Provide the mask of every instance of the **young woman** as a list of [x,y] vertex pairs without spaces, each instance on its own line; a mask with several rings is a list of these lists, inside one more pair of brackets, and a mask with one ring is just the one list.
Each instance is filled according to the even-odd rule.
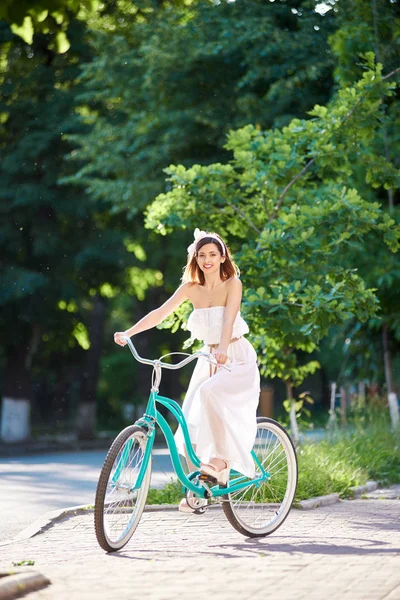
[[[114,333],[114,341],[123,347],[126,343],[122,337],[135,335],[158,325],[184,302],[189,299],[194,309],[189,318],[187,326],[193,337],[205,343],[203,350],[213,353],[218,365],[229,363],[230,370],[211,366],[203,358],[197,361],[182,408],[187,421],[191,440],[201,461],[201,472],[213,477],[222,485],[227,482],[231,468],[249,477],[254,477],[254,463],[251,456],[251,452],[256,434],[256,410],[258,405],[260,388],[256,354],[251,344],[244,337],[250,330],[240,314],[242,287],[238,270],[232,259],[228,248],[218,234],[195,230],[195,241],[189,246],[187,263],[180,287],[162,306],[151,312],[126,331]],[[180,427],[175,436],[180,453],[185,454],[183,435]],[[179,510],[191,510],[183,499]]]

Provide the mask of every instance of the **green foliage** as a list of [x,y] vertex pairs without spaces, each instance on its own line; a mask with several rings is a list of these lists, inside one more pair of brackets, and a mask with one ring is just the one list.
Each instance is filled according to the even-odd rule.
[[[386,73],[396,67],[397,6],[384,0],[339,2],[322,17],[311,0],[211,2],[120,0],[99,4],[93,0],[49,0],[26,2],[3,1],[0,12],[0,82],[0,193],[5,207],[0,228],[2,257],[6,271],[2,280],[2,339],[17,346],[39,331],[40,351],[46,362],[36,365],[37,373],[51,370],[54,381],[68,376],[59,370],[64,358],[80,364],[84,353],[73,332],[83,340],[96,297],[107,303],[106,334],[111,341],[113,327],[122,328],[161,302],[177,286],[185,248],[195,225],[210,226],[227,236],[242,268],[246,292],[244,310],[254,332],[264,374],[274,374],[296,384],[319,366],[315,360],[303,365],[297,355],[313,351],[333,322],[337,332],[345,320],[366,319],[368,348],[378,335],[377,297],[383,317],[395,336],[399,336],[397,263],[386,245],[396,249],[397,233],[390,219],[398,220],[396,206],[389,216],[384,214],[387,190],[397,190],[399,161],[399,107],[397,93],[381,75],[369,52],[375,52]],[[152,233],[143,230],[143,212],[156,195],[163,193],[147,214]],[[102,402],[106,403],[113,376],[101,379]],[[166,345],[157,331],[146,354]],[[152,232],[166,233],[181,226],[183,235],[160,238]],[[176,331],[186,316],[184,308],[170,323]],[[116,407],[127,389],[124,383],[111,401]],[[111,365],[115,350],[110,341],[105,351]],[[16,313],[19,317],[17,332],[8,330]],[[162,169],[172,164],[169,181],[165,183]],[[7,24],[24,37],[25,43],[13,34]],[[361,340],[354,354],[361,361]],[[340,90],[329,104],[335,84]],[[62,57],[56,52],[72,46]],[[378,345],[371,355],[377,361]],[[306,172],[291,185],[303,168]]]
[[[143,268],[143,239],[127,229],[125,220],[119,215],[110,215],[107,205],[100,200],[89,200],[82,190],[68,184],[60,185],[59,181],[71,175],[71,164],[63,160],[64,155],[73,149],[66,135],[86,134],[87,128],[77,113],[76,87],[80,61],[91,62],[91,52],[85,38],[85,27],[80,21],[70,22],[69,33],[72,47],[67,54],[57,55],[49,51],[43,39],[37,36],[29,49],[17,38],[1,46],[0,153],[0,193],[2,200],[2,217],[0,225],[0,244],[2,260],[0,333],[2,342],[0,358],[5,367],[4,379],[12,393],[19,394],[21,369],[33,365],[33,375],[40,402],[51,404],[55,397],[46,397],[41,388],[50,388],[61,397],[60,403],[76,407],[81,393],[87,401],[88,393],[82,391],[88,371],[88,356],[101,350],[102,323],[113,297],[126,289],[130,296],[130,314],[150,290],[159,287],[163,280],[159,269]],[[14,352],[21,351],[21,365],[13,370]],[[103,308],[100,317],[95,322],[96,308]],[[7,34],[8,28],[2,23],[0,31]],[[47,406],[46,415],[52,415],[52,407]],[[23,392],[28,399],[31,393],[30,388]],[[24,356],[30,352],[28,361]],[[96,337],[96,326],[100,332]]]
[[[349,257],[368,287],[375,287],[380,309],[378,315],[368,319],[363,325],[353,319],[342,327],[336,327],[321,357],[322,365],[339,384],[353,384],[359,381],[381,386],[389,384],[384,372],[382,361],[382,331],[383,325],[387,328],[390,352],[398,355],[400,336],[400,307],[398,294],[399,276],[398,258],[390,253],[379,235],[373,232],[361,243],[353,245]],[[372,50],[376,55],[377,61],[383,63],[385,72],[389,73],[399,67],[396,41],[400,23],[397,3],[387,3],[381,0],[366,3],[361,0],[353,0],[345,3],[339,3],[337,16],[340,26],[329,39],[336,59],[335,79],[343,85],[349,84],[363,72],[364,65],[362,60],[353,60],[355,56],[365,55]],[[358,163],[351,176],[350,180],[362,197],[372,202],[378,201],[387,207],[390,217],[398,222],[398,174],[400,166],[400,140],[399,136],[400,116],[399,94],[395,93],[385,99],[385,110],[380,114],[381,125],[369,142],[369,152],[364,152],[362,162],[355,153],[351,159]],[[396,369],[392,374],[396,380]],[[337,358],[332,361],[333,352]]]
[[90,12],[98,7],[100,0],[42,0],[26,1],[2,0],[0,8],[0,19],[9,23],[12,31],[30,45],[33,43],[33,37],[35,33],[52,34],[53,39],[48,47],[59,53],[65,53],[70,47],[70,43],[67,37],[66,30],[72,18],[77,17],[86,18]]
[[[78,130],[80,126],[70,109],[74,107],[73,92],[73,81],[77,74],[76,55],[89,57],[88,48],[81,45],[82,26],[77,24],[71,31],[74,47],[68,56],[51,57],[41,43],[32,46],[29,61],[24,47],[20,41],[2,47],[4,69],[0,76],[1,90],[1,140],[0,193],[2,198],[1,249],[5,271],[1,293],[2,316],[0,321],[3,343],[8,347],[26,342],[31,335],[30,327],[34,324],[44,329],[53,328],[58,321],[58,333],[62,339],[66,322],[75,320],[73,314],[59,309],[58,300],[69,300],[76,294],[76,286],[82,278],[82,271],[74,277],[75,261],[86,270],[89,266],[94,249],[89,240],[95,245],[101,232],[93,230],[93,224],[82,201],[70,188],[60,189],[57,185],[57,178],[63,169],[62,156],[69,148],[62,136],[66,130]],[[18,315],[19,328],[13,327],[14,335],[9,335],[12,314]],[[108,236],[109,243],[113,244],[112,236]],[[39,78],[42,85],[36,85]]]
[[400,442],[399,435],[391,430],[388,416],[382,407],[362,408],[355,407],[349,415],[348,432],[344,431],[337,431],[333,438],[325,440],[317,444],[303,444],[298,451],[299,467],[299,483],[296,497],[297,501],[312,496],[335,492],[343,496],[352,496],[351,487],[361,485],[372,479],[387,485],[400,482]]
[[[84,27],[76,22],[71,28],[72,50],[65,56],[51,56],[50,63],[47,50],[39,43],[33,46],[29,63],[21,43],[5,47],[4,54],[6,76],[2,75],[2,130],[0,182],[0,193],[5,201],[1,226],[1,240],[3,256],[7,269],[4,277],[1,301],[4,306],[21,300],[21,306],[14,308],[21,317],[27,312],[26,321],[37,320],[39,311],[46,319],[52,311],[64,310],[58,303],[77,299],[77,287],[89,300],[97,293],[106,298],[114,297],[125,286],[131,295],[142,298],[150,286],[159,286],[162,282],[162,274],[156,269],[143,269],[143,250],[139,238],[126,231],[125,222],[110,215],[101,200],[88,202],[82,191],[68,185],[60,186],[58,181],[68,174],[69,165],[62,162],[63,155],[71,149],[66,134],[84,134],[87,130],[75,111],[76,80],[79,70],[77,58],[90,61],[89,48],[79,40],[84,36]],[[37,87],[37,77],[42,81]]]
[[[82,67],[82,119],[91,126],[90,134],[72,138],[80,146],[70,157],[78,165],[73,180],[84,187],[91,197],[108,200],[111,211],[128,211],[133,219],[165,186],[162,171],[170,163],[190,165],[226,160],[227,152],[222,147],[228,130],[252,122],[265,128],[277,123],[287,123],[295,116],[301,117],[316,102],[326,103],[331,89],[332,58],[327,45],[327,37],[334,29],[332,15],[323,17],[312,10],[310,0],[297,2],[293,10],[290,2],[268,3],[260,0],[250,3],[239,0],[215,4],[210,2],[159,4],[156,9],[148,2],[148,11],[138,23],[136,11],[128,10],[125,2],[117,2],[114,12],[93,20],[94,33],[92,43],[98,58]],[[118,35],[110,36],[110,29],[118,29]]]
[[157,489],[153,488],[149,489],[148,495],[146,503],[149,504],[178,504],[183,496],[182,488],[182,484],[177,480],[171,480],[171,482],[167,484],[161,489]]
[[299,501],[309,498],[338,492],[342,497],[349,495],[351,487],[362,485],[368,481],[368,472],[358,465],[358,458],[353,452],[349,443],[330,444],[325,442],[317,444],[303,444],[298,451],[299,471],[299,478],[295,501]]
[[25,560],[15,561],[12,562],[13,566],[31,566],[35,565],[35,561],[30,559],[23,559]]
[[[358,162],[371,153],[370,142],[381,126],[382,94],[392,96],[395,83],[382,80],[381,65],[373,66],[373,55],[365,56],[365,71],[360,81],[339,91],[328,107],[314,107],[311,120],[295,120],[280,130],[263,131],[251,125],[230,133],[226,147],[234,156],[228,164],[197,165],[187,168],[181,165],[166,168],[172,190],[160,195],[148,209],[147,226],[166,233],[177,227],[193,228],[199,223],[226,236],[242,238],[241,250],[235,255],[241,267],[245,290],[244,309],[260,359],[262,374],[281,378],[296,386],[319,366],[315,361],[299,367],[296,351],[313,352],[332,326],[343,323],[353,317],[363,322],[376,313],[378,304],[373,288],[367,287],[348,257],[353,248],[373,232],[394,252],[399,246],[400,230],[378,202],[371,202],[361,197],[357,190],[344,185],[355,169],[354,154],[356,148]],[[381,182],[398,172],[391,163],[380,165]]]
[[[93,200],[106,202],[113,213],[128,211],[134,227],[154,195],[165,190],[161,170],[172,162],[166,189],[151,206],[147,222],[150,229],[164,234],[179,226],[188,230],[202,222],[228,236],[241,263],[247,293],[244,304],[263,363],[263,375],[282,377],[296,386],[319,365],[313,360],[308,366],[297,364],[297,350],[314,351],[330,326],[355,316],[364,320],[377,311],[374,285],[366,286],[353,267],[343,264],[343,256],[373,229],[395,249],[398,240],[388,217],[382,216],[379,205],[362,196],[349,181],[360,158],[360,147],[366,166],[366,179],[391,186],[398,176],[396,168],[373,152],[371,157],[366,150],[381,125],[384,114],[381,96],[389,97],[391,83],[381,83],[380,67],[375,67],[370,47],[361,47],[365,55],[358,84],[340,89],[335,101],[325,106],[331,92],[333,55],[326,41],[346,20],[344,12],[330,11],[322,17],[310,2],[251,3],[244,12],[242,2],[213,4],[203,3],[160,5],[137,20],[137,14],[118,1],[113,11],[92,20],[97,58],[82,68],[81,118],[90,128],[90,133],[69,138],[77,147],[69,157],[78,170],[64,181],[80,185]],[[311,160],[301,186],[290,183]],[[185,315],[169,319],[175,330]],[[117,26],[119,34],[110,38],[109,31]],[[316,104],[308,119],[301,118]],[[248,249],[240,241],[249,237]],[[229,130],[228,143],[221,147]]]
[[363,68],[361,62],[353,59],[369,51],[373,51],[379,62],[385,65],[386,73],[398,67],[398,59],[397,38],[400,25],[400,16],[397,2],[388,3],[384,0],[375,0],[368,2],[361,0],[350,0],[336,3],[338,28],[330,37],[330,44],[336,60],[335,73],[335,80],[348,84],[360,77]]
[[379,406],[370,410],[358,410],[349,420],[349,428],[354,427],[354,432],[338,440],[343,449],[346,444],[354,453],[360,467],[368,472],[368,476],[385,484],[400,483],[400,440],[399,433],[391,430],[389,421],[383,408]]
[[[308,406],[313,405],[314,401],[307,392],[302,392],[294,402],[292,399],[287,399],[283,401],[283,407],[285,411],[289,414],[294,407],[294,409],[297,421],[300,427],[305,426],[311,427],[311,412]],[[315,365],[314,366],[316,370],[320,365],[314,360]],[[310,365],[311,361],[307,364]]]

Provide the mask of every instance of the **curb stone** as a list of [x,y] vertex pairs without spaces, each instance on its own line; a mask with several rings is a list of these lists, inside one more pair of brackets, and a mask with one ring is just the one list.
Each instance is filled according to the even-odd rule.
[[28,539],[38,534],[43,533],[59,521],[74,515],[81,514],[87,512],[93,511],[90,505],[81,505],[79,506],[71,507],[47,512],[32,524],[26,528],[15,537],[12,539],[0,543],[0,547],[16,542]]
[[7,573],[0,573],[0,600],[13,600],[31,592],[45,588],[52,582],[39,572],[25,571],[17,573],[13,572]]
[[377,490],[379,486],[378,482],[374,481],[369,481],[364,485],[353,488],[351,488],[351,492],[352,492],[354,497],[359,497],[366,493],[371,492]]
[[[327,495],[315,497],[300,501],[295,507],[304,510],[308,510],[316,508],[320,506],[325,506],[334,504],[341,501],[339,493],[333,493]],[[350,488],[351,493],[353,498],[358,498],[364,494],[375,490],[379,488],[379,483],[375,481],[369,481],[365,484],[360,486]]]
[[[1,542],[0,547],[5,546],[20,541],[28,539],[44,532],[52,527],[58,522],[73,516],[84,514],[94,513],[94,509],[93,505],[78,505],[80,506],[69,507],[53,511],[49,511],[25,529],[12,539]],[[146,505],[144,511],[145,512],[154,512],[177,509],[178,504],[161,504],[159,505]]]
[[321,506],[325,506],[334,504],[340,501],[340,497],[338,493],[334,493],[326,495],[303,500],[296,504],[296,507],[302,510],[308,510],[316,508]]
[[[47,530],[63,519],[80,514],[94,513],[94,507],[91,505],[79,505],[45,513],[44,515],[27,528],[22,531],[15,538],[0,543],[0,547],[19,541],[28,539]],[[327,495],[310,498],[297,503],[292,507],[302,510],[310,510],[322,506],[331,505],[340,502],[340,497],[338,493],[333,493]],[[379,486],[378,482],[370,481],[364,485],[352,488],[351,491],[354,497],[359,497],[366,493],[376,490]],[[154,512],[177,509],[177,504],[155,504],[145,506],[144,512]],[[220,507],[218,505],[214,505],[211,509]]]

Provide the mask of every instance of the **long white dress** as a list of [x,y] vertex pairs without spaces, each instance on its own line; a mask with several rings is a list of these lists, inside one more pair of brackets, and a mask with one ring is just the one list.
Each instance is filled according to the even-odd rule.
[[[230,343],[227,352],[231,371],[221,368],[210,377],[210,365],[205,359],[199,358],[193,373],[182,407],[188,425],[190,438],[195,447],[196,453],[202,462],[208,462],[212,458],[221,458],[229,461],[231,468],[249,477],[253,477],[255,472],[254,462],[250,454],[255,440],[257,426],[256,415],[260,391],[260,379],[255,351],[250,342],[243,337],[250,330],[239,312],[234,323],[231,339],[240,338]],[[202,309],[194,309],[189,318],[187,327],[194,338],[204,341],[203,351],[210,352],[209,344],[219,344],[221,339],[225,306],[218,306]],[[184,440],[180,426],[174,436],[180,453],[184,456]]]

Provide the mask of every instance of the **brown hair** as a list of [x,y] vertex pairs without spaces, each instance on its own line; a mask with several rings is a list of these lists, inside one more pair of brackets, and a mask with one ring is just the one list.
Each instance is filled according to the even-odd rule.
[[205,281],[204,274],[198,265],[197,260],[198,253],[201,248],[208,244],[215,244],[222,256],[225,256],[225,261],[220,266],[220,276],[223,281],[225,281],[233,277],[240,277],[240,272],[238,267],[233,261],[228,246],[224,243],[222,239],[217,233],[206,232],[210,234],[200,239],[195,245],[195,248],[193,254],[189,254],[182,278],[182,282],[185,283],[189,282],[204,285]]

